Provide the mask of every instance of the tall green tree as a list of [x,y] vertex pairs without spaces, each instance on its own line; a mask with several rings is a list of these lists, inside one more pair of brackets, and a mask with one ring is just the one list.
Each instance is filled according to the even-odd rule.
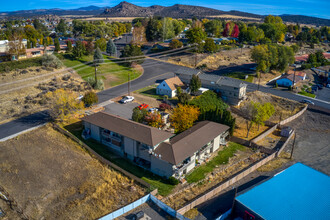
[[215,44],[213,39],[209,38],[208,37],[205,41],[204,48],[205,52],[208,52],[213,53],[217,51],[217,45]]
[[81,58],[85,53],[85,48],[84,44],[80,41],[76,41],[75,44],[76,44],[73,48],[72,52],[74,57],[77,58]]
[[188,39],[189,43],[194,44],[194,43],[201,44],[206,38],[206,34],[204,30],[202,28],[196,27],[197,28],[192,28],[187,31],[186,34],[186,35]]
[[110,53],[110,56],[115,56],[117,54],[117,50],[116,46],[112,40],[111,37],[107,43],[106,50],[106,51],[109,55]]
[[67,52],[71,52],[72,50],[72,43],[69,39],[67,42]]
[[98,48],[102,51],[106,51],[107,43],[107,41],[103,38],[101,38],[95,41],[95,48]]
[[65,33],[68,29],[67,24],[66,24],[64,19],[60,19],[60,21],[57,26],[56,28],[56,32],[61,33]]
[[104,63],[104,59],[102,53],[102,51],[97,47],[95,50],[93,59],[94,65],[98,65],[97,66],[102,63]]
[[196,75],[194,74],[191,79],[190,82],[189,86],[191,93],[194,93],[198,91],[201,86],[201,82],[200,78]]
[[130,64],[135,63],[142,64],[144,61],[144,55],[142,51],[140,46],[132,44],[128,45],[126,45],[120,57],[125,59],[127,62],[127,64],[132,65]]
[[55,48],[55,52],[57,52],[57,54],[60,50],[60,43],[58,38],[55,38],[54,42]]

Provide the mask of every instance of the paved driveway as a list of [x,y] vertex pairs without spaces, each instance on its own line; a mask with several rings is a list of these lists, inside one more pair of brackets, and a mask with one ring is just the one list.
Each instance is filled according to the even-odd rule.
[[322,89],[317,91],[316,96],[316,98],[324,101],[330,102],[330,88],[323,87],[325,88]]
[[131,119],[132,114],[132,110],[139,105],[138,103],[134,102],[129,103],[125,104],[122,104],[115,102],[110,104],[106,106],[105,107],[105,112],[122,117],[127,119]]

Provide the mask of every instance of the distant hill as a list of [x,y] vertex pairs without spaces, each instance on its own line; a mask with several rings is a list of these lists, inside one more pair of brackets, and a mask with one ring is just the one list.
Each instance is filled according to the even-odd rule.
[[[88,15],[108,17],[137,17],[160,16],[164,16],[176,18],[183,18],[202,17],[226,15],[241,17],[246,19],[251,18],[256,18],[261,19],[265,17],[265,15],[261,15],[233,10],[231,11],[225,11],[204,7],[178,4],[167,7],[156,5],[148,7],[142,7],[124,1],[113,7],[99,7],[91,5],[91,6],[68,10],[60,9],[47,9],[25,10],[10,12],[0,12],[0,17],[9,17],[13,16],[18,17],[30,17],[34,16],[51,14],[54,15]],[[330,20],[314,17],[299,15],[280,15],[285,22],[290,22],[304,24],[323,25],[330,26]]]

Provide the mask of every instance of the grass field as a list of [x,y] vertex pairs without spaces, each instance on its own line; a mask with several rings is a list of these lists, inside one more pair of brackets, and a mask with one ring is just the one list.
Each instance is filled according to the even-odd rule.
[[232,157],[236,151],[240,150],[243,151],[247,148],[241,145],[236,143],[230,142],[228,147],[226,147],[221,151],[219,151],[217,156],[216,156],[211,160],[205,164],[202,165],[195,169],[193,172],[186,176],[186,180],[190,183],[197,182],[204,179],[206,175],[207,174],[213,171],[214,167],[215,169],[217,165],[220,165],[228,163],[230,157]]
[[242,80],[248,82],[252,83],[253,81],[254,76],[253,75],[249,75],[248,76],[245,80],[245,75],[248,75],[246,74],[242,72],[233,72],[231,73],[227,73],[226,76],[233,78]]
[[72,124],[64,127],[68,130],[78,138],[89,146],[99,154],[108,160],[124,169],[129,172],[145,181],[151,185],[153,189],[157,187],[159,195],[165,196],[169,195],[175,186],[170,184],[164,179],[142,168],[135,165],[128,160],[125,159],[116,155],[107,149],[107,147],[103,145],[92,139],[86,140],[82,139],[81,135],[83,128],[81,122],[77,122]]
[[[127,82],[128,80],[128,74],[130,74],[130,78],[131,80],[135,79],[141,75],[141,72],[126,66],[120,65],[110,60],[109,61],[110,56],[103,55],[105,62],[101,64],[97,68],[97,76],[104,80],[105,88],[111,87]],[[66,54],[62,57],[62,61],[66,67],[72,67],[85,81],[89,77],[95,77],[95,68],[91,63],[87,63],[93,61],[93,56],[84,56],[80,59],[74,59],[70,57],[71,56]]]

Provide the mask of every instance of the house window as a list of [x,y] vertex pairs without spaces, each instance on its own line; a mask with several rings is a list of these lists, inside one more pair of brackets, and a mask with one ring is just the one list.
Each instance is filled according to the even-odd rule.
[[165,84],[163,84],[163,87],[165,87]]

